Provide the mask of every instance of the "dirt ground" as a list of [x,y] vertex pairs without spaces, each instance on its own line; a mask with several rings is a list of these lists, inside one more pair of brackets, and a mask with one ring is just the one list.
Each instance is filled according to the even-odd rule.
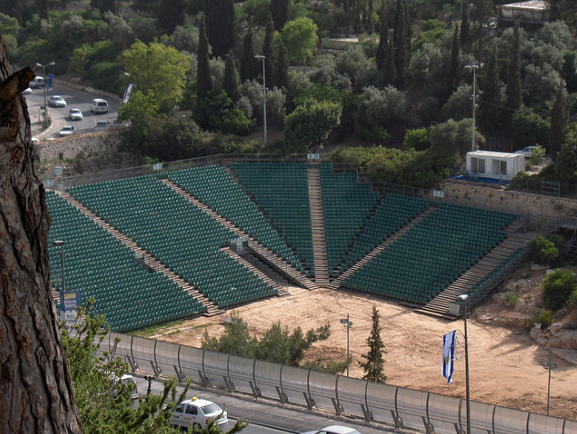
[[[291,328],[299,326],[305,331],[328,322],[331,326],[331,337],[326,341],[315,343],[307,355],[307,360],[317,359],[341,361],[346,360],[347,337],[346,328],[340,321],[349,315],[353,324],[350,330],[351,377],[361,377],[363,373],[358,363],[368,349],[366,342],[370,333],[372,306],[376,306],[380,314],[381,336],[386,346],[385,369],[388,384],[465,398],[465,363],[463,346],[459,351],[461,358],[456,362],[452,385],[448,384],[442,375],[442,336],[449,331],[458,330],[458,341],[463,344],[464,321],[449,321],[415,313],[412,308],[355,293],[325,290],[309,291],[292,287],[290,297],[268,299],[235,309],[249,325],[252,334],[260,335],[276,321]],[[508,287],[518,291],[519,301],[515,307],[504,305],[502,294],[493,297],[491,301],[479,307],[468,321],[470,370],[471,400],[546,414],[548,373],[540,363],[549,361],[549,351],[532,340],[527,329],[513,327],[509,324],[521,324],[540,303],[540,283],[545,271],[530,274],[526,269],[518,272],[516,278]],[[550,415],[577,420],[577,366],[553,355],[553,364],[557,365],[551,376],[551,392]],[[220,320],[230,315],[230,311],[210,318],[202,317],[161,330],[157,330],[154,338],[199,347],[205,329],[212,336],[217,336],[225,330]],[[564,315],[576,325],[574,313]]]

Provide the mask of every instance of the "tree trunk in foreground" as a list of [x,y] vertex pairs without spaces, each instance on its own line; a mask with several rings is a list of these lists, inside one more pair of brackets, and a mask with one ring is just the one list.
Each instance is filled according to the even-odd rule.
[[61,343],[49,286],[50,278],[47,244],[49,221],[44,190],[33,169],[30,136],[30,123],[25,99],[21,94],[34,75],[29,67],[14,73],[0,35],[0,431],[5,434],[48,433],[81,433],[81,426],[77,410],[73,400],[73,389]]

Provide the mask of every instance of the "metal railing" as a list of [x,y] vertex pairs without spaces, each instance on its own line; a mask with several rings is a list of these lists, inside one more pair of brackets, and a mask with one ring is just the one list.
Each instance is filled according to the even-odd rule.
[[[256,399],[265,398],[284,403],[290,403],[309,409],[320,409],[363,419],[367,422],[375,421],[398,428],[402,427],[440,434],[463,434],[466,426],[465,399],[446,396],[295,367],[240,357],[172,343],[114,333],[109,333],[101,346],[101,351],[110,351],[114,349],[116,338],[121,339],[116,348],[116,355],[125,357],[133,371],[151,372],[158,376],[177,376],[180,381],[190,378],[193,383],[205,387],[211,387],[247,395]],[[479,402],[471,402],[471,426],[474,433],[505,434],[577,434],[577,422]]]

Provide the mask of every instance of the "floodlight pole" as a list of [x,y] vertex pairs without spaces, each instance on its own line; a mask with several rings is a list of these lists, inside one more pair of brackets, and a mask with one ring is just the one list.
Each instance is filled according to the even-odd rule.
[[350,320],[350,314],[347,314],[347,318],[345,319],[341,319],[340,321],[341,323],[346,325],[347,329],[347,377],[349,377],[349,368],[350,356],[349,358],[350,351],[350,347],[349,342],[350,342],[349,338],[350,334],[350,328],[351,328],[353,324]]
[[266,93],[266,70],[265,63],[266,57],[263,55],[255,55],[254,57],[258,59],[262,60],[262,64],[263,86],[263,100],[264,98],[263,107],[263,113],[264,133],[264,147],[268,146],[267,145],[267,116]]
[[550,402],[550,397],[551,375],[551,371],[557,369],[557,366],[552,364],[552,347],[550,347],[549,350],[549,362],[542,362],[542,366],[549,371],[548,374],[548,379],[547,400],[547,416],[549,416]]
[[475,120],[476,116],[476,71],[479,67],[479,65],[466,65],[465,68],[468,69],[472,69],[473,73],[473,80],[472,111],[472,140],[471,151],[474,152],[475,148],[475,134],[476,124]]
[[467,304],[468,294],[463,294],[458,296],[458,299],[463,302],[464,311],[463,315],[464,321],[465,349],[465,355],[466,377],[466,397],[467,429],[466,434],[471,434],[470,409],[470,380],[469,367],[468,344],[467,314]]
[[39,63],[35,63],[37,67],[41,67],[43,72],[44,84],[43,89],[44,87],[44,127],[47,128],[48,126],[48,113],[47,109],[46,78],[46,67],[49,66],[54,66],[55,62],[53,61],[45,65]]
[[65,292],[65,284],[64,263],[64,249],[63,251],[64,241],[62,240],[56,240],[52,242],[53,245],[58,246],[60,247],[61,259],[61,276],[62,288],[62,292]]

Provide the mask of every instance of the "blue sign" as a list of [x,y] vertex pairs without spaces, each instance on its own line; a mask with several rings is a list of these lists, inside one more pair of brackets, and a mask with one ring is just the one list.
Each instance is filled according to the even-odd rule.
[[63,318],[66,322],[66,325],[69,327],[73,326],[76,320],[77,314],[77,309],[81,304],[81,293],[76,291],[70,292],[66,292],[60,291],[60,309],[63,314]]

